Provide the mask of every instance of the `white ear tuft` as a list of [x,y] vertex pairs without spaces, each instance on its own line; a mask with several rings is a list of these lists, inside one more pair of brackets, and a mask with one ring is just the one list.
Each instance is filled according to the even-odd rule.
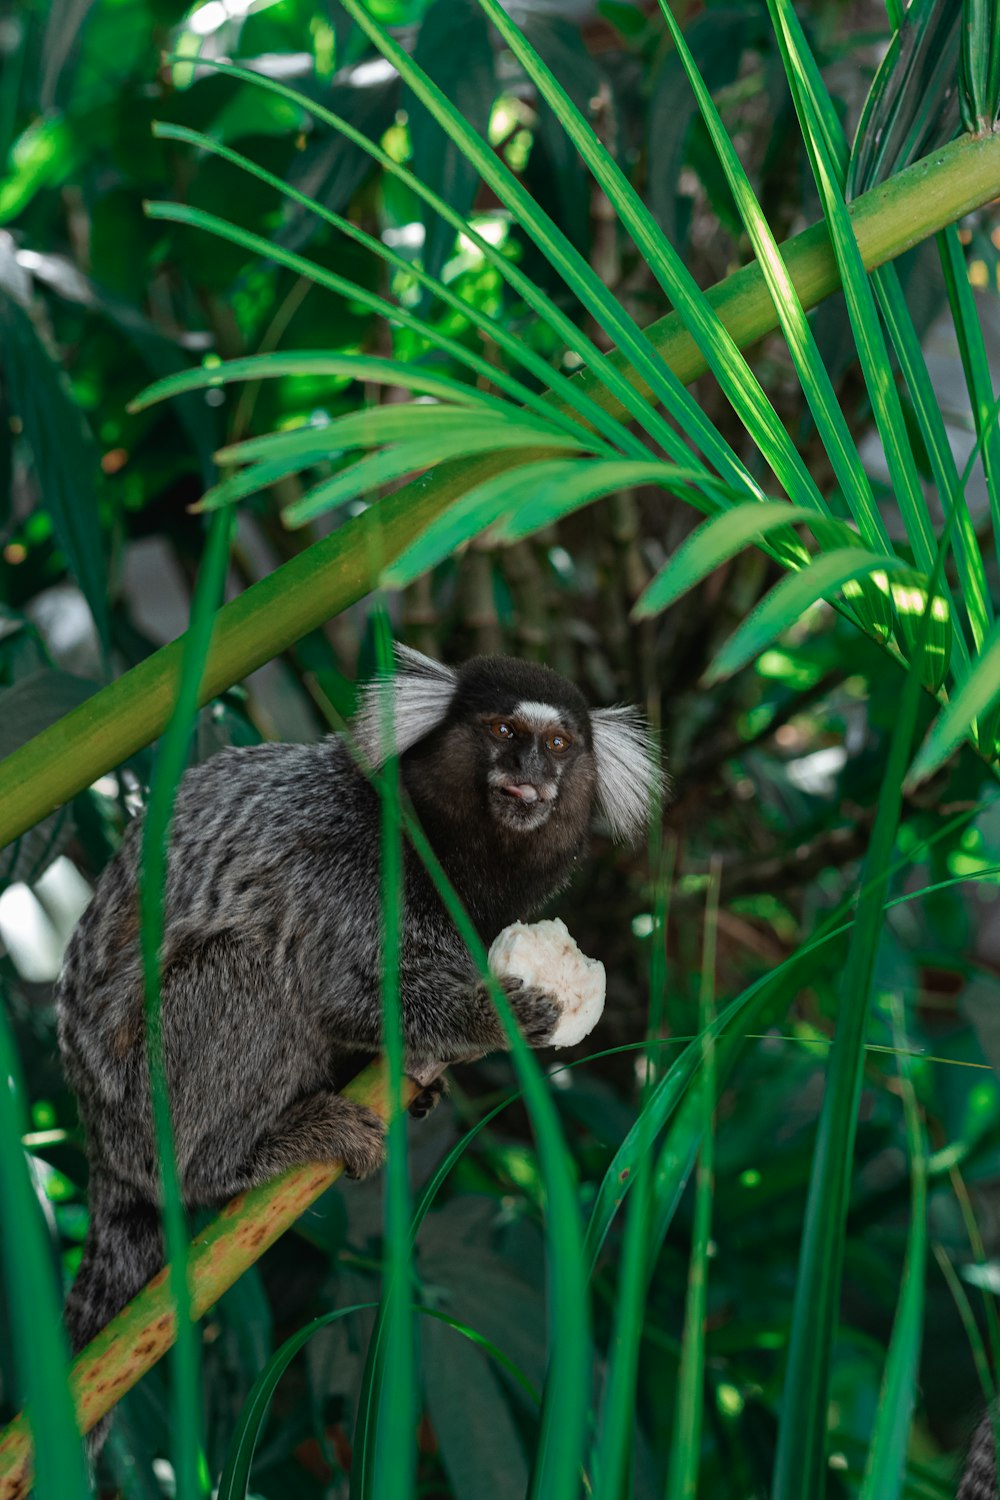
[[599,805],[615,838],[619,840],[635,840],[645,830],[657,788],[662,785],[655,740],[649,727],[637,709],[630,705],[590,711],[597,776],[597,796]]
[[[451,669],[413,649],[397,643],[393,646],[397,672],[391,677],[378,677],[364,687],[353,727],[356,742],[373,768],[378,769],[392,753],[400,755],[436,728],[445,718],[455,692],[457,677]],[[392,743],[385,743],[391,733]]]

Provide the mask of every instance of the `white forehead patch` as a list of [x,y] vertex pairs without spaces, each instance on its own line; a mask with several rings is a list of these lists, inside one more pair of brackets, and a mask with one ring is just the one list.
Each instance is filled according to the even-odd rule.
[[446,716],[456,689],[456,675],[452,670],[413,649],[396,643],[394,649],[396,672],[393,677],[378,677],[362,689],[360,706],[353,725],[355,739],[372,767],[379,768],[392,752],[399,756],[440,725]]
[[512,716],[535,728],[540,730],[555,724],[561,724],[564,717],[562,711],[547,703],[531,700],[519,702],[515,707]]

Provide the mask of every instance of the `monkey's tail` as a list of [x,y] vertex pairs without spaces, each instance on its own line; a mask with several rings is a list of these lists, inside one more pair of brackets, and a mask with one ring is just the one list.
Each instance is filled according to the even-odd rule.
[[[103,1172],[92,1174],[89,1193],[90,1221],[80,1266],[65,1303],[65,1319],[73,1355],[89,1343],[162,1266],[164,1259],[159,1211],[153,1201],[139,1190]],[[107,1436],[111,1420],[110,1414],[99,1421],[86,1437],[89,1458],[95,1459]]]

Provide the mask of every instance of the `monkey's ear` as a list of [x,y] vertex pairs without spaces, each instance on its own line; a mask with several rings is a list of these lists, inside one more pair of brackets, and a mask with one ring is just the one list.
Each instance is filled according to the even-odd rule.
[[394,646],[396,669],[394,677],[377,677],[362,690],[360,708],[354,719],[354,737],[370,764],[377,770],[393,751],[399,756],[437,727],[444,720],[456,690],[457,676],[451,669],[413,649],[397,642]]
[[630,706],[618,706],[590,711],[597,776],[597,800],[615,838],[624,841],[636,840],[646,828],[655,792],[662,784],[655,739],[649,727],[637,709]]

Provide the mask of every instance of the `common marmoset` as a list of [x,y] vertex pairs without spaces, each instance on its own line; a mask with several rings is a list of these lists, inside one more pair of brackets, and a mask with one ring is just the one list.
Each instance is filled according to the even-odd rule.
[[[337,1093],[348,1062],[381,1046],[379,799],[342,739],[333,735],[314,745],[272,744],[223,751],[185,775],[178,792],[171,834],[161,975],[162,1036],[180,1180],[188,1206],[217,1204],[296,1163],[342,1159],[353,1176],[367,1175],[382,1163],[384,1127],[377,1115]],[[643,830],[658,772],[648,730],[632,708],[590,710],[578,689],[545,667],[502,657],[476,658],[455,672],[405,647],[397,649],[398,673],[368,686],[353,727],[357,742],[373,767],[381,763],[382,723],[391,721],[405,790],[441,863],[486,943],[566,885],[582,855],[595,803],[618,838]],[[67,1077],[78,1096],[90,1153],[90,1227],[65,1314],[74,1351],[89,1341],[162,1264],[159,1172],[151,1117],[138,911],[139,819],[105,871],[69,945],[58,986],[59,1039]],[[408,846],[404,852],[401,1000],[408,1069],[474,1058],[508,1046],[494,1004],[424,869]],[[560,1015],[559,997],[507,975],[501,982],[525,1039],[538,1048],[551,1040]]]

